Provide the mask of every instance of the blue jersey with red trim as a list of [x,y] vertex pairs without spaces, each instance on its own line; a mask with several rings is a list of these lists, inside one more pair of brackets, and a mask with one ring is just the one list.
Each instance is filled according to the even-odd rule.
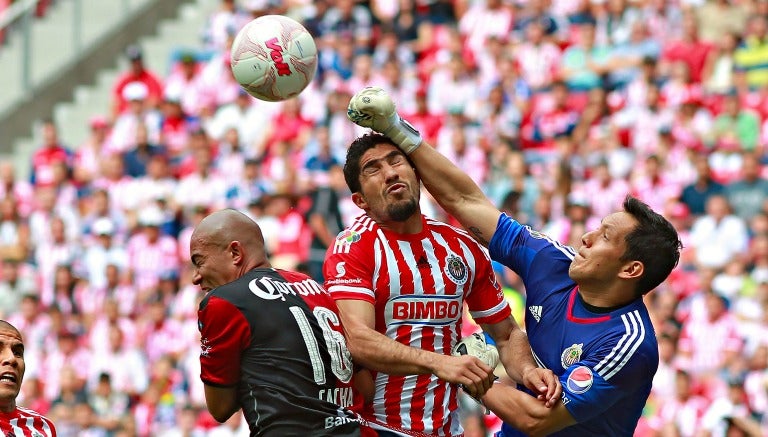
[[[526,289],[526,307],[525,326],[534,356],[540,366],[550,369],[559,377],[563,387],[563,403],[578,423],[552,435],[563,436],[632,436],[651,389],[652,378],[657,369],[659,360],[656,336],[644,303],[639,299],[625,306],[606,313],[594,313],[588,310],[578,293],[576,285],[567,273],[575,251],[540,233],[520,224],[506,215],[502,215],[489,245],[490,257],[512,269],[522,278]],[[505,423],[500,434],[508,437],[524,435]]]

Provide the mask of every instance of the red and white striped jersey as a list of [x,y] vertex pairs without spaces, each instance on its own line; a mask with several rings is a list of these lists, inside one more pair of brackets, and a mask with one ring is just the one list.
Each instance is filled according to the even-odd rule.
[[[369,217],[360,215],[350,227],[340,233],[328,251],[324,267],[327,289],[336,300],[354,299],[371,302],[376,308],[375,330],[405,345],[448,355],[460,336],[464,302],[477,323],[496,323],[509,316],[511,312],[493,271],[487,252],[465,232],[444,223],[423,217],[423,232],[416,234],[398,234],[381,228]],[[374,373],[376,391],[371,408],[361,412],[368,420],[408,435],[456,436],[463,434],[457,409],[458,387],[447,383],[432,375],[391,376],[384,373]]]
[[36,412],[22,407],[17,407],[13,412],[9,413],[0,412],[0,435],[7,437],[56,437],[57,435],[53,422],[47,418]]

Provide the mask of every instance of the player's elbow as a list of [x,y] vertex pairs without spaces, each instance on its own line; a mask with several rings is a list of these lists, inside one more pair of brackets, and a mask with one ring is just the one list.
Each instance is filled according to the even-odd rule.
[[233,411],[229,411],[209,405],[208,406],[208,410],[211,415],[217,422],[222,423],[226,422],[234,413]]
[[526,435],[533,437],[541,436],[545,436],[552,432],[552,430],[549,418],[551,410],[543,406],[540,408],[530,408],[523,414],[517,415],[515,422],[518,429]]

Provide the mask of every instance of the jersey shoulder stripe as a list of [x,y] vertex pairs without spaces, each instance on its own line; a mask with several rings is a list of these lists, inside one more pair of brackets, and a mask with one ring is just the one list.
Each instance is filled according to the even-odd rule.
[[594,367],[595,371],[606,380],[608,380],[621,370],[632,357],[636,351],[644,341],[646,333],[646,329],[638,310],[636,310],[625,314],[624,313],[621,317],[625,330],[624,334],[611,351],[603,360]]
[[340,232],[334,240],[332,253],[335,254],[341,253],[345,254],[349,253],[356,243],[364,239],[373,238],[371,235],[375,227],[375,222],[366,216],[359,216],[351,225]]

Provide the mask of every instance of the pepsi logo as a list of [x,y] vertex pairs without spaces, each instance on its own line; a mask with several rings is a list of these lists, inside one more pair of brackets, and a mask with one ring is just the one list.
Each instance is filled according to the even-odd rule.
[[568,391],[574,394],[580,394],[584,393],[590,389],[593,383],[593,374],[590,368],[583,366],[579,366],[572,371],[568,377],[566,384]]

